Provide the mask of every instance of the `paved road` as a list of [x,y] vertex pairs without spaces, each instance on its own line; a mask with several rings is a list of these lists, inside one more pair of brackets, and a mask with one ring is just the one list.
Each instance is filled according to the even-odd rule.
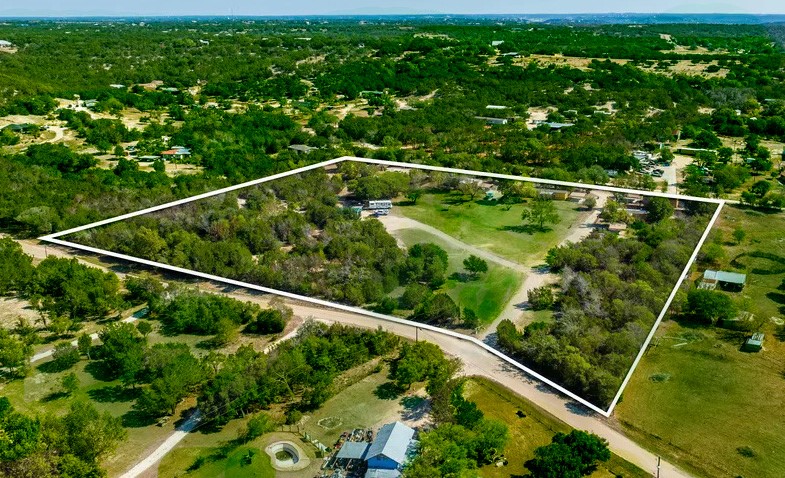
[[202,418],[201,413],[197,410],[181,425],[153,452],[129,470],[120,476],[120,478],[136,478],[157,463],[184,438],[197,427]]
[[[400,336],[413,339],[427,340],[438,345],[449,355],[460,358],[464,364],[463,374],[482,376],[503,384],[555,416],[572,427],[590,431],[608,440],[611,450],[648,472],[655,473],[657,457],[641,447],[612,426],[604,417],[586,410],[581,406],[557,393],[541,383],[532,379],[488,351],[471,342],[433,332],[418,330],[411,326],[382,320],[334,309],[328,309],[286,300],[297,316],[314,318],[324,321],[371,328],[381,327]],[[199,417],[194,417],[176,431],[151,454],[124,474],[121,478],[135,478],[153,466],[169,451],[187,435],[188,431],[197,425]],[[226,287],[205,282],[197,285],[208,293],[222,291],[227,295],[237,299],[266,305],[270,296],[239,289],[227,291]],[[662,462],[660,473],[661,478],[686,478],[690,476],[667,462]],[[47,246],[49,254],[68,257],[71,253],[59,248]],[[37,252],[35,244],[22,240],[23,249],[29,254]]]

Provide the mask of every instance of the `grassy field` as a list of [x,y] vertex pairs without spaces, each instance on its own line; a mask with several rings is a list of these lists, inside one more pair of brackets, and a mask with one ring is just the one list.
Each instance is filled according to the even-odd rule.
[[[764,350],[758,353],[741,353],[740,347],[748,334],[715,328],[696,327],[671,321],[663,323],[655,339],[660,343],[645,355],[624,394],[623,401],[616,409],[617,416],[624,428],[643,444],[701,476],[719,477],[734,476],[770,478],[785,476],[785,408],[785,380],[781,358],[785,355],[782,330],[773,320],[785,317],[785,297],[780,288],[785,275],[785,266],[772,260],[748,257],[746,253],[760,251],[783,256],[785,217],[726,206],[709,242],[721,243],[726,253],[714,268],[748,273],[747,285],[743,292],[730,294],[740,309],[752,312],[756,317],[750,325],[765,332]],[[747,237],[738,245],[731,238],[731,233],[737,226],[747,231]]]
[[[528,472],[523,463],[532,458],[537,447],[549,444],[554,434],[558,432],[569,432],[570,427],[501,385],[481,378],[473,377],[466,383],[465,394],[467,398],[476,402],[486,417],[502,421],[508,425],[510,436],[504,453],[510,464],[504,467],[489,465],[480,469],[481,476],[488,478],[508,478],[512,476],[523,476]],[[613,454],[612,459],[603,465],[591,476],[595,478],[610,478],[620,476],[627,478],[644,478],[651,475]],[[521,411],[526,415],[522,419],[517,412]]]
[[[151,445],[162,441],[173,432],[175,426],[172,420],[161,428],[152,422],[141,420],[132,408],[136,395],[136,391],[124,389],[119,381],[104,381],[94,370],[92,362],[82,361],[66,371],[54,373],[43,372],[35,367],[30,375],[23,380],[16,380],[9,383],[0,384],[0,395],[8,397],[14,407],[29,414],[44,413],[65,414],[74,399],[87,399],[101,412],[108,412],[114,416],[121,417],[128,434],[128,439],[119,445],[121,451],[106,459],[103,464],[111,476],[120,473],[136,462]],[[62,376],[74,371],[80,382],[80,389],[71,397],[60,396]]]
[[[387,375],[389,371],[385,368],[380,372],[368,376],[329,399],[322,407],[305,417],[303,430],[327,446],[332,446],[339,437],[343,431],[351,430],[355,428],[377,428],[386,423],[402,419],[403,415],[412,412],[411,405],[411,399],[407,401],[399,396],[386,398],[384,394],[378,393],[379,387],[388,382]],[[421,388],[414,386],[408,395],[420,393]]]
[[450,194],[426,194],[419,198],[416,205],[402,205],[399,209],[401,214],[434,227],[469,244],[488,250],[508,259],[526,265],[536,265],[531,262],[542,260],[549,249],[559,244],[568,233],[570,228],[578,223],[581,213],[575,203],[564,201],[554,201],[562,220],[545,232],[528,233],[519,231],[518,227],[522,225],[521,215],[524,205],[520,204],[509,206],[482,201],[458,203],[453,203]]
[[[221,453],[220,447],[206,445],[202,447],[180,447],[167,454],[161,462],[158,469],[158,477],[163,478],[170,478],[184,476],[196,478],[272,478],[277,475],[271,464],[271,459],[264,450],[271,435],[265,435],[245,445],[237,447],[228,452],[225,458],[215,459],[207,458]],[[206,461],[203,465],[190,471],[186,471],[202,456]],[[252,456],[251,462],[247,463],[243,459],[250,452]]]
[[[523,275],[511,269],[489,262],[489,269],[487,273],[481,275],[478,279],[465,281],[454,278],[449,279],[441,288],[456,301],[461,308],[467,307],[475,311],[482,322],[490,323],[499,315],[511,297],[518,289],[523,279]],[[395,232],[396,237],[408,247],[417,243],[428,242],[434,243],[443,248],[449,254],[449,262],[448,275],[464,272],[463,261],[471,254],[455,248],[438,237],[424,231],[412,229],[405,229]]]

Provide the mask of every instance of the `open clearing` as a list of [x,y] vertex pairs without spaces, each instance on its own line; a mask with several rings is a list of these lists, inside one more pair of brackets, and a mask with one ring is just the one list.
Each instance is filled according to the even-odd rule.
[[[508,425],[510,436],[504,454],[509,462],[507,466],[499,467],[492,464],[479,469],[482,477],[489,478],[508,478],[512,476],[524,476],[528,471],[524,466],[525,462],[534,457],[534,449],[549,444],[553,435],[558,432],[569,432],[570,427],[501,385],[483,378],[471,377],[465,385],[465,397],[475,402],[486,417],[501,421]],[[627,478],[645,478],[651,475],[613,454],[611,460],[590,476],[594,478],[602,478],[620,476]],[[524,413],[525,417],[518,416],[519,410]]]
[[528,233],[520,230],[523,204],[503,205],[496,202],[478,201],[455,202],[451,195],[442,193],[426,194],[419,198],[416,205],[403,205],[397,208],[399,213],[436,228],[466,243],[489,251],[520,264],[529,264],[533,261],[542,260],[549,249],[558,245],[569,233],[571,228],[580,223],[581,211],[576,203],[567,201],[554,201],[562,220],[545,232]]
[[[768,259],[748,257],[742,253],[761,251],[783,256],[785,217],[767,213],[726,205],[708,243],[720,242],[726,254],[714,268],[748,273],[747,285],[742,293],[730,293],[739,308],[751,311],[756,317],[753,325],[765,333],[764,350],[758,353],[743,353],[739,349],[748,334],[717,328],[698,327],[669,321],[663,323],[655,338],[659,345],[650,349],[641,361],[617,409],[617,416],[623,427],[641,443],[703,476],[718,477],[732,476],[781,477],[785,468],[785,408],[785,380],[781,358],[785,353],[783,329],[772,318],[781,319],[785,314],[785,295],[781,290],[785,269],[782,264]],[[747,231],[747,238],[739,245],[732,241],[731,233],[737,226]]]
[[403,229],[392,233],[408,247],[418,243],[433,243],[443,248],[449,254],[449,266],[447,274],[450,278],[441,288],[456,301],[461,308],[469,307],[475,311],[483,323],[488,323],[494,320],[520,286],[522,279],[522,274],[492,262],[488,262],[488,272],[475,279],[463,279],[459,274],[464,271],[463,262],[470,254],[464,250],[458,249],[437,237],[425,231],[410,229]]
[[422,386],[415,386],[407,392],[406,399],[402,396],[388,397],[383,393],[383,385],[388,382],[387,375],[388,371],[386,367],[380,372],[371,374],[332,397],[320,408],[304,418],[303,431],[327,446],[332,446],[343,432],[357,428],[371,428],[378,429],[381,425],[398,420],[413,426],[421,423],[427,416],[424,411],[422,400],[417,398],[422,394]]

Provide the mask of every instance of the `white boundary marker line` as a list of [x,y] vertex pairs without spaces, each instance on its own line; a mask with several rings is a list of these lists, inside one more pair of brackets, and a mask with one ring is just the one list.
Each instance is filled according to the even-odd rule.
[[[40,237],[39,240],[158,268],[272,294],[418,328],[470,342],[480,347],[605,417],[609,417],[666,312],[673,298],[681,285],[720,212],[723,205],[723,200],[600,185],[551,180],[435,166],[344,156],[224,188],[107,219]],[[698,243],[689,261],[643,345],[608,410],[604,410],[476,338],[446,329],[373,312],[359,308],[300,295],[161,263],[58,239],[59,237],[195,201],[336,164],[349,161],[410,169],[420,169],[473,176],[512,180],[561,186],[685,200],[717,204],[717,210]]]
[[697,244],[680,277],[673,289],[664,306],[642,346],[636,358],[624,379],[608,410],[609,415],[612,412],[621,397],[639,362],[646,351],[661,322],[668,310],[674,298],[682,284],[689,274],[693,264],[703,244],[710,233],[724,206],[724,202],[720,202],[704,232]]

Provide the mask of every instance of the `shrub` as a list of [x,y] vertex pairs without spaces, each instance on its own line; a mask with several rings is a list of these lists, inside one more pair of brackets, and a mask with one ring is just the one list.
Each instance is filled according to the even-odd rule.
[[533,310],[542,310],[550,308],[554,302],[554,297],[550,287],[546,286],[535,288],[528,291],[529,302]]

